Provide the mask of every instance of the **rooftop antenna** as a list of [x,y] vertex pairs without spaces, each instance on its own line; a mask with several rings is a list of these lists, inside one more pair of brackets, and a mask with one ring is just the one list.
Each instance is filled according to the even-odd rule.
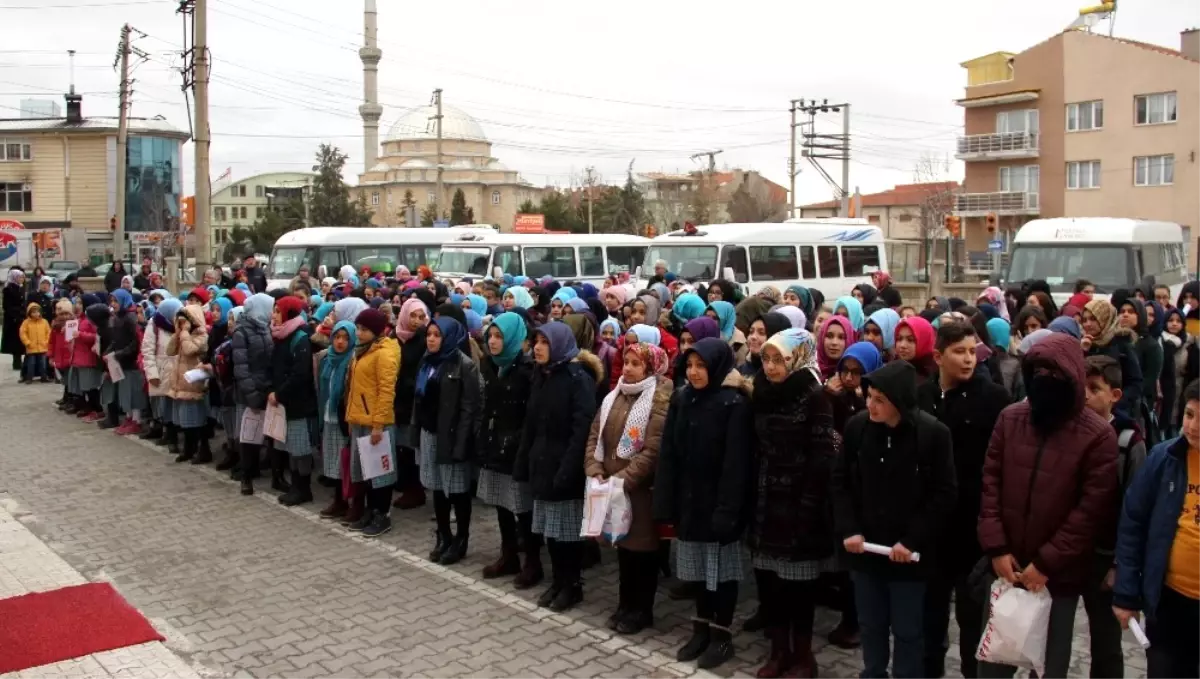
[[75,64],[75,58],[76,50],[68,50],[69,60],[69,93],[74,96],[75,92],[75,85],[74,80],[75,70],[74,72]]

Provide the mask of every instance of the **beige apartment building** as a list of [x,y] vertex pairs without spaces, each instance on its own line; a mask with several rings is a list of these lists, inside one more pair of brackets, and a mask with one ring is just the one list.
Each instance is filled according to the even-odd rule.
[[232,231],[235,226],[249,227],[263,218],[268,210],[286,205],[293,199],[306,200],[316,174],[301,172],[277,172],[254,175],[234,182],[227,181],[216,183],[211,198],[210,237],[210,250],[219,262],[223,246],[229,242]]
[[[410,191],[417,216],[431,203],[437,202],[444,213],[448,214],[455,191],[462,189],[468,207],[474,210],[475,223],[495,225],[507,233],[512,230],[518,207],[526,200],[539,202],[542,191],[521,179],[518,172],[509,168],[492,155],[492,146],[478,122],[463,111],[448,105],[442,105],[442,153],[438,158],[434,107],[420,107],[407,111],[392,126],[382,146],[382,152],[375,164],[360,176],[358,186],[351,189],[352,199],[364,195],[375,226],[420,226],[405,223],[405,193]],[[443,197],[436,196],[438,163],[443,169]]]
[[[1200,221],[1200,50],[1200,34],[1194,29],[1182,32],[1179,50],[1080,30],[1067,30],[1018,54],[999,52],[963,62],[968,81],[964,97],[957,102],[964,110],[964,135],[958,139],[956,157],[965,162],[964,186],[955,199],[954,212],[961,217],[968,252],[986,251],[990,239],[1009,241],[1022,224],[1033,218],[1105,216],[1168,220],[1183,225],[1196,262],[1193,236]],[[988,233],[985,220],[989,214],[997,215],[998,233]]]

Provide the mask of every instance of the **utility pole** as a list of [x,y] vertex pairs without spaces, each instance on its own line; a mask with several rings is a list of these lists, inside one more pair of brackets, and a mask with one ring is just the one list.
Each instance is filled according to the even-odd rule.
[[433,95],[436,107],[436,114],[434,118],[436,126],[436,196],[435,205],[437,218],[441,219],[441,202],[443,198],[443,171],[442,152],[443,130],[442,88],[434,89]]
[[595,167],[590,165],[585,171],[585,180],[584,185],[586,193],[587,206],[588,210],[588,233],[593,234],[593,188],[597,182]]
[[789,178],[788,211],[788,218],[795,218],[795,213],[796,202],[795,193],[795,180],[797,175],[796,154],[796,130],[797,124],[796,119],[797,105],[800,100],[794,99],[790,101],[789,113],[790,111],[790,137],[788,174]]
[[126,249],[126,225],[128,118],[130,106],[131,87],[129,57],[131,49],[130,42],[132,27],[126,23],[121,30],[120,44],[118,57],[120,72],[119,107],[119,116],[117,140],[116,202],[115,228],[113,233],[114,245],[114,261],[125,261]]
[[[828,183],[835,188],[841,204],[840,217],[848,215],[850,196],[849,185],[850,141],[850,107],[849,103],[831,104],[826,99],[820,102],[811,99],[806,103],[802,100],[796,100],[797,110],[809,116],[808,122],[799,125],[808,125],[808,130],[802,133],[804,144],[802,154]],[[838,135],[817,134],[815,124],[817,113],[843,113],[843,133]],[[818,159],[840,160],[842,164],[842,174],[840,183],[834,180],[818,161]]]
[[715,156],[724,152],[722,150],[700,152],[692,155],[691,159],[695,160],[707,156],[709,160],[707,173],[711,176],[715,171]]
[[[199,274],[211,266],[210,226],[211,212],[210,157],[209,102],[208,98],[209,78],[209,63],[207,41],[207,0],[195,0],[193,20],[194,36],[193,52],[195,116],[196,122],[193,136],[195,145],[195,202],[194,229],[196,260],[196,270]],[[181,261],[181,267],[186,267],[186,261]]]

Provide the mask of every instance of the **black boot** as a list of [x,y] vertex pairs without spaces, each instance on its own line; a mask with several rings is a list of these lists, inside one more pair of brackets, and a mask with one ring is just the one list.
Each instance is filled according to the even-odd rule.
[[164,436],[164,429],[160,421],[156,420],[152,420],[149,427],[142,433],[138,435],[138,438],[142,440],[156,441]]
[[224,445],[224,454],[223,458],[216,466],[217,471],[225,471],[230,470],[238,464],[239,458],[236,448],[236,444],[227,441]]
[[706,620],[693,620],[693,634],[682,648],[677,651],[676,658],[678,662],[691,662],[704,654],[710,644],[711,638],[711,630],[710,623]]
[[175,459],[176,463],[184,462],[194,458],[199,444],[199,429],[191,428],[183,430],[183,451]]
[[311,475],[307,474],[294,474],[292,484],[288,492],[280,496],[278,501],[285,506],[295,506],[313,501],[311,489]]
[[728,628],[711,625],[711,639],[707,648],[697,661],[697,669],[712,669],[721,665],[733,657],[734,649],[731,632]]
[[169,447],[170,446],[178,444],[178,428],[172,424],[168,423],[163,426],[163,436],[155,442],[156,445]]
[[582,566],[586,542],[560,543],[561,579],[561,588],[549,607],[553,612],[563,612],[572,608],[583,601]]
[[248,479],[253,480],[259,478],[259,468],[260,446],[251,444],[238,443],[240,450],[238,457],[238,463],[230,472],[231,479],[238,480]]
[[99,423],[98,427],[103,430],[115,428],[121,424],[119,408],[115,402],[108,405],[106,410],[107,414],[106,418]]
[[466,493],[450,495],[449,499],[454,510],[457,527],[457,531],[449,547],[441,556],[439,563],[446,566],[454,564],[460,561],[466,556],[470,533],[470,523],[472,511],[472,496]]
[[212,462],[213,458],[210,446],[210,441],[204,429],[198,429],[199,443],[199,449],[196,455],[191,462],[194,465],[202,465]]
[[270,449],[271,475],[271,488],[282,493],[287,493],[291,487],[286,478],[286,470],[288,466],[289,458],[287,451],[283,451]]

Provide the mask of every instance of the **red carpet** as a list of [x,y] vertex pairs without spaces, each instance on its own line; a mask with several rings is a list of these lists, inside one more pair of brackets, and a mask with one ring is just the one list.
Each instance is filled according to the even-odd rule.
[[27,594],[0,600],[0,673],[11,672],[141,643],[164,640],[141,614],[108,583],[89,583],[47,592]]

